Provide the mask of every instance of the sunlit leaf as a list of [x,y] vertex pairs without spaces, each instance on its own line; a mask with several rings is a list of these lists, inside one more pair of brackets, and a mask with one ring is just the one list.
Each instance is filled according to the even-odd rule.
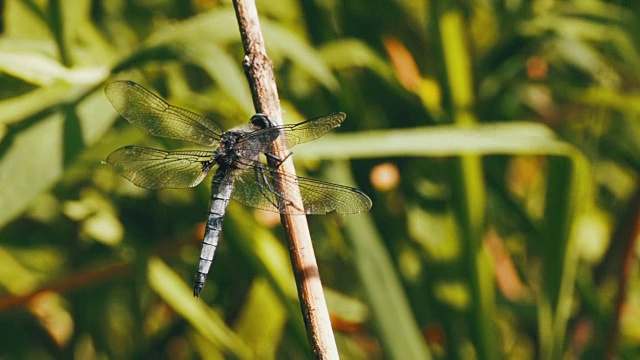
[[337,70],[344,70],[352,68],[364,68],[374,72],[377,75],[384,79],[391,84],[395,83],[395,78],[392,69],[389,64],[385,61],[366,44],[359,40],[355,39],[342,39],[331,42],[325,45],[320,49],[320,53],[323,59],[333,68]]
[[222,351],[240,358],[250,358],[250,351],[233,330],[227,327],[223,320],[218,314],[208,310],[205,304],[199,299],[192,296],[192,288],[185,283],[183,279],[174,272],[158,258],[150,258],[148,266],[148,278],[151,288],[178,313],[184,318],[209,341]]
[[554,133],[548,128],[538,123],[526,122],[514,122],[482,125],[466,128],[446,125],[398,130],[360,132],[352,134],[330,135],[315,141],[296,147],[295,156],[330,158],[342,159],[349,158],[372,158],[388,156],[452,156],[468,154],[488,155],[493,154],[539,154],[580,156],[571,145],[557,139]]
[[280,342],[286,322],[286,313],[278,298],[271,288],[267,281],[263,279],[257,279],[253,284],[238,320],[234,327],[238,334],[259,358],[276,358],[276,354],[277,346]]
[[[95,94],[85,99],[85,103],[79,107],[80,117],[80,133],[72,134],[66,132],[65,118],[59,113],[46,114],[25,129],[3,139],[4,150],[0,155],[0,182],[7,185],[0,187],[0,206],[4,209],[0,214],[0,224],[5,223],[26,209],[41,192],[51,187],[62,176],[66,162],[71,161],[84,146],[94,144],[115,118],[106,111],[94,112],[98,109],[106,107],[106,101]],[[86,88],[77,88],[61,83],[56,83],[53,88],[47,88],[36,98],[19,106],[12,104],[4,108],[0,104],[0,111],[8,111],[9,119],[19,120],[21,117],[32,116],[36,113],[56,104],[60,104],[82,95]],[[11,108],[23,113],[12,116]],[[73,143],[77,144],[73,148],[69,147]]]

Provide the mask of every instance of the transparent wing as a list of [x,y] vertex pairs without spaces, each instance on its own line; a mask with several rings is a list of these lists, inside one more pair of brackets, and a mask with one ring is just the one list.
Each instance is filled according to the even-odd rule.
[[183,188],[194,187],[200,183],[214,164],[210,152],[204,151],[175,151],[171,152],[136,146],[126,146],[111,153],[105,161],[117,172],[137,186],[149,189],[176,188]]
[[203,145],[212,146],[220,139],[221,130],[217,125],[207,118],[184,109],[172,106],[159,97],[132,81],[115,81],[108,84],[105,88],[105,94],[115,109],[131,123],[146,131],[151,135],[187,141]]
[[346,118],[346,114],[339,112],[329,114],[297,124],[271,127],[251,132],[245,136],[240,146],[260,152],[266,152],[269,146],[280,134],[284,133],[286,137],[285,146],[288,149],[298,144],[316,139],[322,136],[334,128],[339,126]]
[[232,198],[248,206],[270,211],[283,213],[287,211],[279,205],[280,201],[286,202],[291,200],[286,199],[277,189],[274,182],[275,176],[283,186],[293,191],[298,185],[303,199],[304,209],[287,208],[289,213],[296,214],[326,214],[334,211],[343,214],[359,213],[368,211],[372,205],[371,200],[362,192],[354,188],[296,176],[287,173],[283,174],[270,171],[266,165],[256,163],[237,176],[235,183],[235,188],[232,194]]

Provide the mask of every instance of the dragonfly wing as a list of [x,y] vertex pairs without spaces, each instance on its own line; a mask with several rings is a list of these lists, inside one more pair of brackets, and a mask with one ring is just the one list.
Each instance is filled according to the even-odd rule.
[[[334,211],[343,214],[348,214],[366,212],[371,208],[372,202],[364,193],[357,189],[341,185],[295,176],[291,174],[272,171],[267,166],[257,163],[240,173],[235,181],[235,186],[232,198],[246,205],[265,210],[282,213],[303,214],[326,214]],[[296,192],[298,186],[303,200],[304,209],[297,209],[293,207],[281,208],[280,203],[292,202],[279,191],[275,184],[276,178],[281,185],[287,189],[286,193]]]
[[298,144],[314,140],[324,135],[336,127],[340,126],[342,122],[346,119],[346,114],[341,112],[336,112],[305,121],[304,122],[292,125],[286,125],[282,126],[286,136],[286,145],[288,149]]
[[285,147],[288,149],[298,144],[316,139],[322,136],[334,128],[339,126],[346,118],[346,114],[339,112],[329,114],[297,124],[277,126],[267,128],[251,132],[244,137],[242,146],[246,148],[260,152],[267,152],[271,143],[282,134],[286,135]]
[[[297,180],[301,192],[306,213],[311,214],[326,214],[334,211],[340,214],[352,214],[366,212],[371,209],[372,203],[370,198],[360,190],[346,186],[313,179],[298,177]],[[288,177],[294,177],[289,174]]]
[[204,151],[167,151],[135,146],[127,146],[117,150],[110,154],[106,161],[110,165],[121,175],[137,186],[149,189],[178,188],[194,187],[200,183],[214,164],[210,152]]
[[131,81],[115,81],[108,84],[105,88],[106,96],[117,111],[130,122],[154,136],[183,140],[203,145],[212,146],[219,140],[221,132],[220,128],[210,120],[193,112],[173,106],[136,83]]

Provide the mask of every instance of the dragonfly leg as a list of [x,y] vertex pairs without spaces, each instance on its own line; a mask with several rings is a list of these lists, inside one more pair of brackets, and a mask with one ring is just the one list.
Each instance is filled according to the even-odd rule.
[[271,159],[277,162],[278,163],[277,167],[280,167],[282,163],[288,159],[292,154],[292,152],[290,152],[283,158],[281,158],[271,153],[264,153],[265,156],[269,159]]
[[265,169],[261,167],[254,167],[254,172],[256,179],[256,183],[258,186],[260,193],[276,208],[278,208],[278,204],[274,203],[272,199],[269,195],[269,193],[274,194],[277,198],[281,195],[273,189],[267,178],[265,173]]
[[[279,204],[275,203],[269,195],[269,193],[274,195],[280,203],[286,202],[294,207],[299,211],[303,212],[303,210],[299,208],[294,206],[292,202],[284,197],[282,195],[279,191],[277,191],[269,181],[266,175],[265,170],[269,169],[255,167],[254,172],[256,176],[256,182],[262,195],[275,207],[281,210]],[[273,171],[274,177],[278,175]]]

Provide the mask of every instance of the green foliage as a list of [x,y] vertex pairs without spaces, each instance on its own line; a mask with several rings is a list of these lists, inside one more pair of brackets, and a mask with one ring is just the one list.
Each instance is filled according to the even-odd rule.
[[[368,215],[311,217],[310,223],[341,356],[346,359],[499,358],[638,357],[639,342],[640,275],[632,260],[638,255],[637,234],[640,115],[640,7],[635,1],[535,2],[360,1],[324,2],[282,0],[258,2],[262,27],[288,123],[339,110],[349,115],[341,130],[294,149],[299,173],[362,188],[375,202]],[[231,203],[220,247],[202,298],[192,298],[191,290],[209,198],[207,181],[193,190],[141,190],[118,177],[102,161],[116,148],[129,144],[176,148],[189,145],[149,136],[117,118],[102,89],[112,79],[133,79],[179,106],[206,115],[226,130],[245,122],[255,110],[242,68],[243,51],[231,2],[9,0],[2,3],[0,57],[0,326],[12,330],[0,338],[0,358],[308,358],[309,351],[282,229],[266,214]]]

